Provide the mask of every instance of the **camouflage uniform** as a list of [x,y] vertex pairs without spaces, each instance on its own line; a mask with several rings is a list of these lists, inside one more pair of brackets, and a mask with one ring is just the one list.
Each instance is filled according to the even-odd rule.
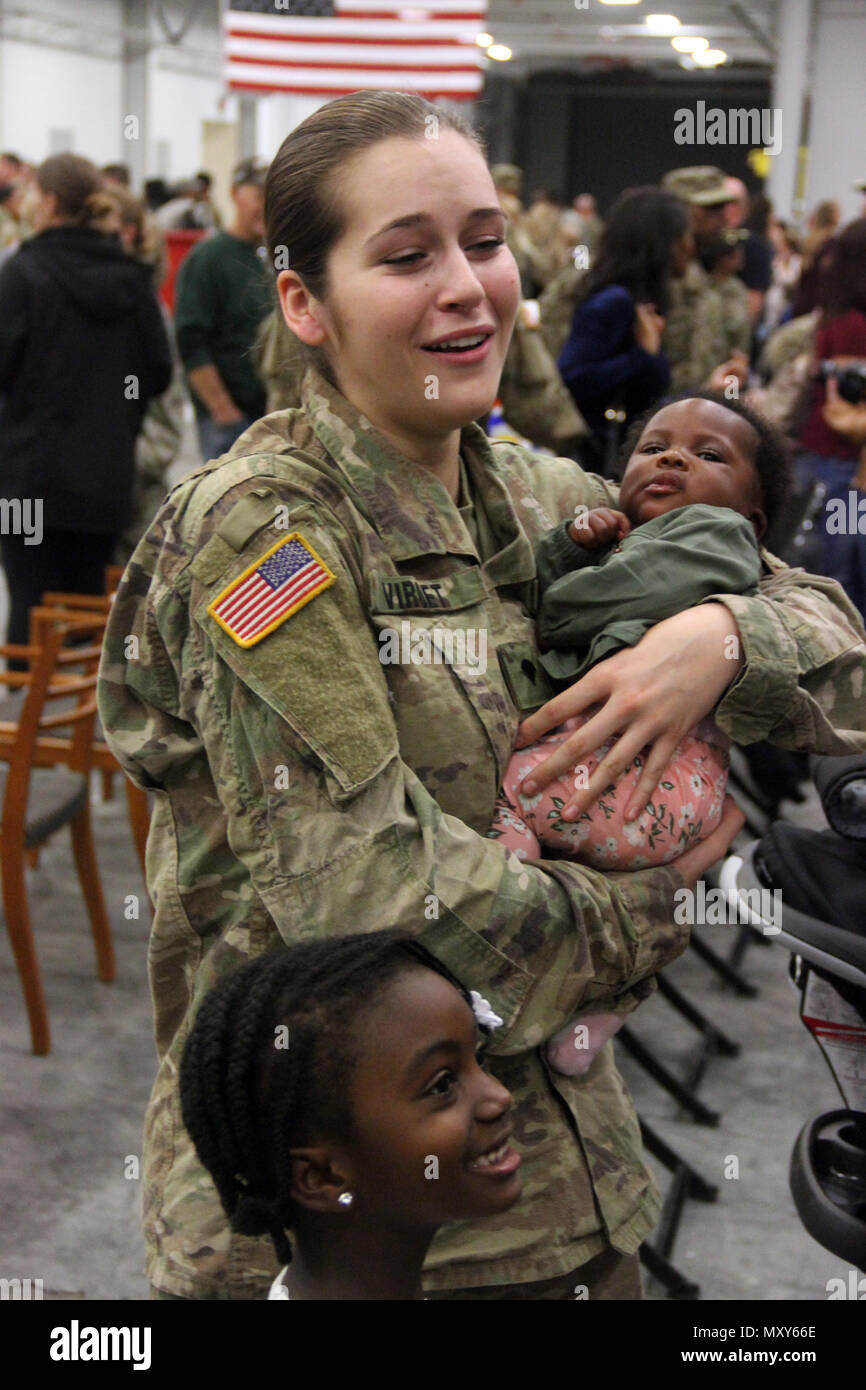
[[548,352],[538,327],[530,326],[521,305],[503,367],[499,388],[499,394],[505,419],[512,428],[534,444],[557,451],[568,451],[590,432],[561,377],[555,362]]
[[545,288],[539,298],[540,316],[540,330],[552,359],[556,362],[570,334],[580,282],[586,271],[575,266],[570,260],[553,278]]
[[[659,1196],[643,1163],[636,1115],[607,1045],[583,1078],[552,1074],[538,1046],[582,1007],[645,995],[649,978],[683,950],[689,930],[672,923],[673,892],[683,881],[674,867],[607,875],[565,860],[524,865],[486,835],[519,717],[548,695],[536,658],[534,544],[557,518],[615,499],[615,490],[566,459],[540,459],[512,443],[492,446],[477,425],[462,430],[462,452],[475,501],[472,532],[436,477],[402,458],[355,408],[311,368],[303,383],[304,409],[275,414],[251,426],[226,456],[188,476],[174,489],[131,561],[111,612],[100,676],[100,710],[109,743],[134,781],[156,793],[147,874],[156,909],[148,956],[160,1066],[146,1120],[144,1212],[150,1279],[168,1293],[205,1298],[263,1298],[277,1267],[269,1241],[233,1236],[181,1122],[176,1071],[194,1007],[212,984],[248,957],[287,941],[401,925],[417,934],[505,1019],[494,1046],[494,1072],[515,1095],[515,1142],[523,1154],[524,1194],[512,1212],[442,1230],[431,1248],[426,1277],[431,1289],[505,1285],[561,1276],[610,1248],[633,1254],[658,1218]],[[836,584],[774,563],[761,597],[724,597],[741,630],[748,665],[719,705],[718,724],[745,742],[772,735],[840,753],[862,748],[864,651],[856,615]],[[207,612],[229,585],[296,531],[336,578],[254,646],[244,648]],[[412,630],[476,628],[489,634],[487,672],[467,666],[381,664],[379,634],[409,621]]]
[[725,361],[736,351],[743,352],[748,359],[751,350],[752,332],[746,287],[738,277],[732,274],[714,282],[714,286],[722,301],[726,350],[720,361]]
[[260,327],[253,354],[257,372],[266,385],[267,395],[267,412],[299,407],[301,399],[301,385],[308,361],[303,346],[285,323],[281,311],[277,308],[269,314]]
[[728,359],[725,318],[722,297],[698,261],[691,261],[683,276],[671,280],[668,310],[662,340],[662,350],[667,354],[671,368],[671,391],[701,389],[714,368]]
[[125,565],[159,509],[167,491],[166,478],[181,449],[184,407],[188,397],[183,369],[177,352],[169,317],[165,313],[167,334],[172,347],[173,371],[171,383],[165,392],[149,401],[135,444],[135,468],[131,519],[118,541],[115,550],[115,563]]

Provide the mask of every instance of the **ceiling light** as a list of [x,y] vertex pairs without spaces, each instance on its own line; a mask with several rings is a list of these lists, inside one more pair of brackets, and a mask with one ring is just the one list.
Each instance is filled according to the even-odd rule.
[[645,17],[645,26],[655,34],[666,35],[675,33],[680,28],[680,21],[676,16],[668,14],[650,14]]
[[727,53],[719,49],[707,49],[707,50],[693,53],[693,57],[697,66],[709,68],[718,66],[723,64],[727,61],[728,57]]
[[492,35],[483,31],[475,36],[475,41],[478,46],[487,48],[494,43],[494,39]]
[[494,43],[487,47],[487,52],[488,56],[500,61],[508,61],[512,56],[512,50],[504,45]]
[[681,53],[689,53],[698,52],[709,48],[709,42],[706,38],[698,37],[678,36],[671,40],[672,47],[677,51]]

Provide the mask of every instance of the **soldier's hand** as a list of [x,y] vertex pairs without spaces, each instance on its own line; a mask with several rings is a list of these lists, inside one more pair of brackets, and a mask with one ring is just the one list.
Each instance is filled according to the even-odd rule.
[[584,549],[592,551],[613,544],[628,535],[631,529],[631,524],[625,514],[612,508],[601,507],[580,512],[568,528],[568,533],[573,542]]
[[737,381],[739,386],[744,386],[748,378],[748,359],[744,353],[737,349],[728,360],[715,368],[705,384],[707,389],[716,390],[722,390],[727,386],[730,377],[734,377]]
[[636,305],[634,323],[634,334],[637,344],[651,355],[656,356],[660,352],[662,335],[666,321],[657,311],[653,304],[640,303]]
[[574,821],[639,754],[643,757],[643,769],[625,811],[627,821],[637,818],[648,801],[679,742],[692,727],[709,714],[744,665],[741,640],[735,620],[722,604],[706,603],[655,624],[638,643],[599,663],[576,683],[560,693],[520,724],[515,746],[523,748],[572,717],[594,710],[583,725],[569,734],[521,785],[521,793],[534,796],[553,780],[580,767],[583,761],[610,739],[616,740],[591,775],[559,812],[565,821]]

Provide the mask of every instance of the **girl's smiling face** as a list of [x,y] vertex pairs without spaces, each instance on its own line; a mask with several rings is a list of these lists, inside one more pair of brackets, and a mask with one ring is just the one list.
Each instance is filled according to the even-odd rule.
[[695,503],[730,508],[752,520],[758,540],[766,529],[766,518],[761,506],[761,487],[753,460],[759,441],[750,423],[714,401],[695,398],[675,402],[659,410],[646,425],[628,462],[620,487],[620,507],[636,527],[663,513]]
[[[488,411],[495,399],[519,301],[519,274],[504,240],[505,220],[486,164],[477,148],[456,131],[443,128],[435,139],[387,138],[354,156],[340,168],[337,192],[346,228],[327,259],[327,296],[323,303],[309,295],[291,270],[281,272],[278,283],[287,323],[304,343],[325,346],[341,392],[379,428],[406,441],[440,439]],[[478,347],[448,352],[436,349],[443,341],[480,340]]]
[[470,1006],[449,982],[432,970],[421,968],[404,971],[387,988],[359,1024],[361,1050],[351,1082],[352,1140],[345,1148],[358,1217],[393,1228],[431,1228],[449,1220],[476,1218],[508,1209],[520,1196],[519,1155],[510,1145],[512,1096],[486,1069],[483,1039]]

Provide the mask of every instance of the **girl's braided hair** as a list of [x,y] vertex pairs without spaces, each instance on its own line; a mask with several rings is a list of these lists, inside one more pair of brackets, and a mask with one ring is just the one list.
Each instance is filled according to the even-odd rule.
[[292,1250],[285,1230],[293,1225],[297,1210],[291,1196],[290,1149],[323,1138],[351,1139],[353,1125],[348,1103],[349,1081],[359,1050],[360,1017],[375,1004],[385,985],[401,973],[416,968],[430,968],[452,984],[471,1007],[470,995],[458,979],[414,937],[399,930],[387,930],[308,942],[281,948],[254,959],[218,983],[202,1000],[185,1047],[180,1068],[180,1097],[184,1122],[204,1166],[209,1170],[233,1230],[246,1235],[271,1234],[279,1261],[288,1264]]

